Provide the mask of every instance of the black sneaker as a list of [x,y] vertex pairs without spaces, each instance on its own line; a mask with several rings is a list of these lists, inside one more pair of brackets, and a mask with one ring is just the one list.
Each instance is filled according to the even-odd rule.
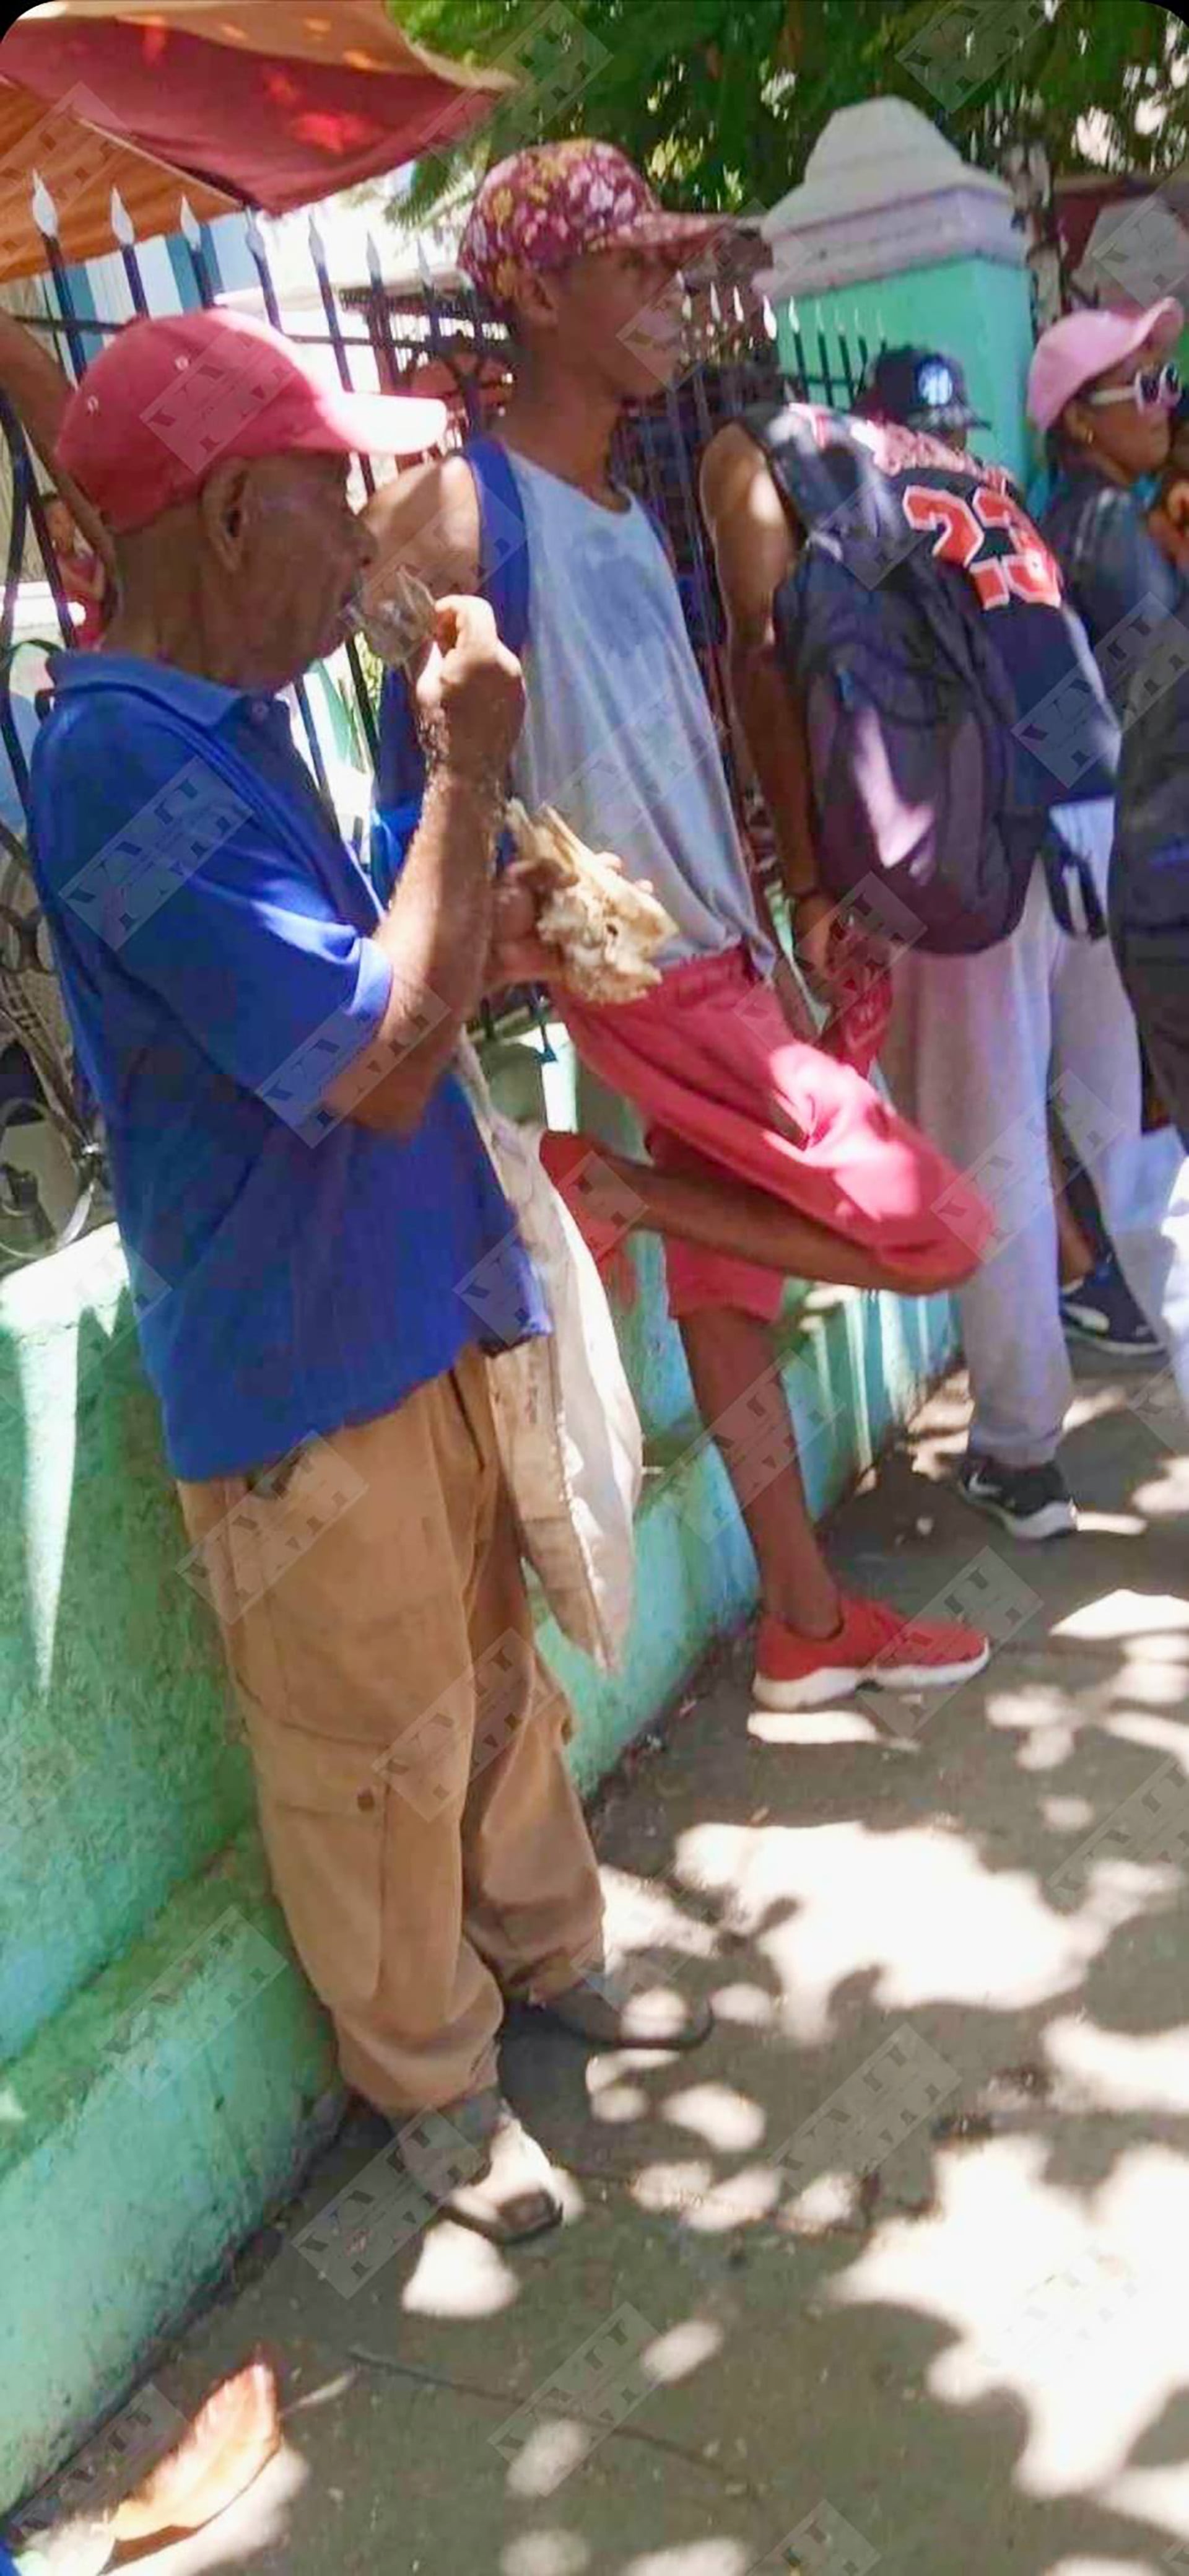
[[1102,1261],[1080,1284],[1063,1288],[1059,1302],[1066,1338],[1114,1357],[1133,1360],[1151,1359],[1160,1355],[1161,1345],[1137,1305],[1112,1254]]
[[1024,1541],[1043,1541],[1077,1530],[1077,1510],[1059,1468],[1054,1464],[1013,1470],[990,1457],[971,1453],[964,1459],[959,1478],[960,1490],[970,1503],[997,1519],[1015,1537]]

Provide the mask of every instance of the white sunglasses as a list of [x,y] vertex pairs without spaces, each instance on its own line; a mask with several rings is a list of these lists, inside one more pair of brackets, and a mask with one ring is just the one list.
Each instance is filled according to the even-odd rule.
[[1173,409],[1180,398],[1181,382],[1179,370],[1174,364],[1169,363],[1157,368],[1140,369],[1126,385],[1091,392],[1081,397],[1089,407],[1102,407],[1129,402],[1140,413],[1160,408]]

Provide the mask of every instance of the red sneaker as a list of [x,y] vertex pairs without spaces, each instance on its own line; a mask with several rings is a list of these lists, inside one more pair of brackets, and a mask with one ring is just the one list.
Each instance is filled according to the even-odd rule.
[[909,1691],[953,1686],[980,1672],[989,1660],[990,1642],[983,1634],[962,1625],[910,1619],[883,1602],[842,1596],[842,1624],[836,1636],[822,1640],[807,1637],[769,1616],[761,1624],[753,1688],[756,1702],[766,1709],[792,1711],[826,1706],[864,1685]]

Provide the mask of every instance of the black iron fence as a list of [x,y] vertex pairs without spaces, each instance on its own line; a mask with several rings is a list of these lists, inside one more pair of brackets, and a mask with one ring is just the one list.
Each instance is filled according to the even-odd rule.
[[[95,1203],[96,1157],[93,1135],[67,1066],[48,1076],[45,1055],[29,1043],[29,976],[45,975],[44,940],[27,871],[18,902],[13,871],[20,873],[19,817],[28,797],[28,729],[18,722],[13,650],[30,560],[39,561],[60,638],[73,639],[71,611],[36,469],[16,413],[0,394],[0,428],[10,465],[10,510],[0,631],[0,736],[14,792],[3,833],[9,870],[0,899],[0,1265],[49,1248],[77,1230]],[[689,629],[714,711],[740,820],[764,860],[762,816],[737,775],[728,720],[722,613],[698,508],[697,481],[700,454],[717,427],[752,403],[787,391],[843,409],[851,402],[870,354],[864,342],[816,335],[812,350],[794,330],[783,364],[769,307],[743,285],[708,289],[688,309],[691,361],[680,379],[631,412],[617,438],[616,469],[663,523],[672,548]],[[508,384],[506,336],[463,282],[450,278],[390,286],[374,271],[365,285],[334,285],[321,232],[312,221],[308,241],[322,328],[289,325],[294,344],[329,351],[344,387],[374,373],[385,390],[434,395],[447,403],[454,443],[497,418]],[[45,337],[72,380],[124,320],[82,311],[54,241],[46,237],[46,260],[54,310],[25,322]],[[79,1185],[66,1206],[47,1216],[37,1175],[13,1162],[14,1137],[47,1119]],[[376,736],[372,679],[357,645],[345,647],[354,737],[374,767]],[[252,217],[245,228],[264,316],[280,329],[287,325],[262,226]],[[211,305],[219,297],[196,225],[181,235],[190,274],[189,304]],[[308,686],[298,683],[296,697],[312,767],[324,792],[329,792],[324,742]],[[134,244],[120,251],[133,313],[148,314],[152,304]],[[532,1014],[521,1000],[497,1025],[521,1027]]]

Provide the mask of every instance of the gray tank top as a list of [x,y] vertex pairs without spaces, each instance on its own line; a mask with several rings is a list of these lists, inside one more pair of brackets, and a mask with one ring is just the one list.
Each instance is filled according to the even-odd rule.
[[764,973],[773,964],[770,945],[758,922],[709,707],[685,626],[676,580],[654,527],[636,499],[620,515],[551,474],[509,452],[525,514],[531,563],[530,634],[524,657],[528,713],[511,767],[515,792],[529,808],[549,802],[590,846],[616,852],[633,878],[647,878],[679,928],[659,955],[662,967],[746,942]]

